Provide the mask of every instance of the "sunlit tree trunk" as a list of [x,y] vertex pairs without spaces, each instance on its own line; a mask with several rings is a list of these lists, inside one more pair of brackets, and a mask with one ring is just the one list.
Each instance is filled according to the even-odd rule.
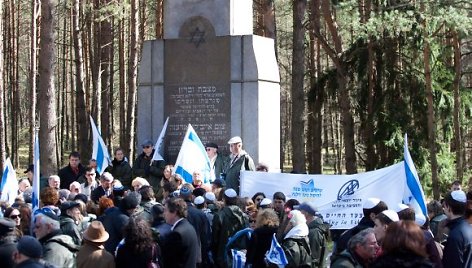
[[41,32],[39,59],[39,79],[38,83],[40,94],[39,102],[40,124],[39,141],[41,145],[40,148],[40,159],[41,165],[40,170],[43,175],[48,176],[56,173],[57,171],[56,140],[55,134],[57,125],[56,104],[54,81],[54,74],[56,54],[55,56],[55,46],[56,32],[55,28],[56,24],[55,17],[56,19],[55,8],[58,2],[55,0],[43,0],[41,3],[41,24],[40,28]]

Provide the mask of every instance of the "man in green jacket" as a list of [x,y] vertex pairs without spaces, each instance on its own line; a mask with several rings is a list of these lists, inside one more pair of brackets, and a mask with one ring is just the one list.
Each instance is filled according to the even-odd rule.
[[230,146],[231,155],[228,163],[225,175],[226,187],[234,189],[239,195],[240,179],[240,171],[245,170],[255,171],[255,165],[253,160],[247,152],[242,149],[242,139],[238,136],[236,136],[227,141]]
[[327,244],[327,240],[329,232],[329,226],[322,221],[324,220],[316,215],[317,209],[313,203],[305,202],[298,206],[296,206],[293,208],[300,210],[305,217],[309,230],[308,236],[311,250],[312,263],[312,267],[320,268],[324,267],[324,261],[326,256]]
[[373,228],[367,228],[355,235],[349,240],[348,245],[348,249],[346,249],[339,254],[334,256],[331,262],[330,268],[363,268],[367,267],[376,257],[377,252],[379,248],[374,232]]

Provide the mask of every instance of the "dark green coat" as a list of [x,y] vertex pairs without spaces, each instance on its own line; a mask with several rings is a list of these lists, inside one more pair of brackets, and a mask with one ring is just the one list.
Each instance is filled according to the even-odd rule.
[[121,162],[115,159],[112,161],[112,165],[107,167],[106,171],[112,174],[114,179],[115,179],[119,180],[122,184],[122,185],[128,189],[131,189],[132,173],[132,169],[130,165],[126,159],[123,159]]
[[255,167],[253,159],[243,150],[240,157],[231,165],[231,158],[229,158],[227,165],[225,181],[226,181],[226,188],[231,188],[235,190],[239,195],[240,189],[240,170],[247,170],[254,171]]
[[212,244],[211,242],[212,251],[215,262],[221,267],[227,267],[227,266],[224,260],[225,252],[225,246],[230,237],[234,235],[236,232],[245,228],[248,226],[248,218],[244,213],[237,205],[233,205],[223,207],[220,211],[215,214],[213,218],[212,229]]
[[82,224],[77,225],[74,220],[70,217],[66,215],[60,217],[60,226],[62,233],[71,237],[75,245],[80,246],[82,243],[82,235],[85,230],[84,229],[82,225]]
[[323,222],[322,218],[316,218],[308,224],[309,232],[308,236],[311,250],[311,255],[313,263],[313,267],[324,267],[324,260],[326,256],[327,246],[327,235],[329,231],[329,226]]
[[308,237],[290,237],[292,238],[287,238],[283,240],[281,245],[287,258],[288,264],[284,267],[291,268],[304,267],[308,268],[312,267],[312,262],[310,253],[311,251],[309,245]]
[[364,266],[354,257],[350,251],[346,250],[344,250],[339,254],[332,257],[331,261],[330,268],[364,268]]
[[157,194],[160,187],[160,182],[163,176],[163,171],[166,165],[165,161],[159,160],[161,161],[153,161],[152,165],[150,165],[151,160],[154,153],[154,149],[149,157],[142,153],[137,157],[134,163],[132,168],[133,178],[140,177],[147,179],[150,184],[153,188],[155,193]]

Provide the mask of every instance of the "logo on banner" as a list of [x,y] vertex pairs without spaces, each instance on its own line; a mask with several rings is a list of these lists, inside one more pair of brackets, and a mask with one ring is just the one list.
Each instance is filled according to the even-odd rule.
[[349,181],[348,181],[342,186],[338,192],[337,199],[337,200],[341,200],[346,196],[350,196],[354,194],[357,189],[358,191],[359,187],[359,181],[357,180],[351,180]]
[[324,189],[317,188],[315,187],[313,179],[310,179],[308,182],[300,181],[300,187],[293,187],[292,197],[303,197],[307,198],[320,197],[323,190]]

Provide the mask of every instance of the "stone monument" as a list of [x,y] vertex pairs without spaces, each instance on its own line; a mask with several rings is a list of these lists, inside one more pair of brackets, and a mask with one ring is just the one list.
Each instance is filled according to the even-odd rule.
[[254,159],[255,163],[264,162],[273,170],[280,170],[280,80],[273,39],[253,35],[253,17],[252,0],[166,0],[164,4],[164,39],[144,42],[138,77],[137,130],[137,144],[146,139],[157,140],[166,118],[170,117],[166,134],[164,159],[169,163],[174,163],[189,123],[193,126],[203,143],[215,142],[223,153],[229,153],[228,140],[233,136],[241,136],[243,140],[243,147]]

